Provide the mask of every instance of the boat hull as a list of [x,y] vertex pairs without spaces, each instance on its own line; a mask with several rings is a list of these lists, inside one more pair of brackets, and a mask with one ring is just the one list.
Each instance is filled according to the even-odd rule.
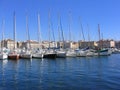
[[7,54],[0,54],[0,60],[3,60],[8,58]]
[[33,57],[34,58],[41,59],[45,56],[42,54],[33,54],[32,58]]
[[32,54],[22,54],[21,53],[20,58],[25,59],[32,59]]
[[57,53],[57,58],[65,58],[66,57],[66,53]]
[[19,59],[19,55],[17,54],[10,54],[9,56],[8,54],[8,59],[14,60],[18,60]]
[[94,53],[95,56],[107,56],[111,54],[111,51],[107,49],[106,50],[102,50]]
[[70,51],[66,52],[66,57],[76,57],[76,52],[73,52]]
[[45,54],[43,58],[51,58],[55,59],[57,55],[58,54]]

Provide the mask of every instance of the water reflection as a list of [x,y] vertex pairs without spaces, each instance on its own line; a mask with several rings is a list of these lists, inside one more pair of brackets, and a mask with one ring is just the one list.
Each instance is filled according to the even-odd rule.
[[44,70],[44,59],[43,59],[41,60],[40,61],[39,67],[40,77],[40,83],[42,83],[43,74]]
[[10,70],[11,74],[10,72],[11,77],[10,75],[11,79],[10,78],[11,82],[10,80],[11,84],[12,85],[13,85],[15,89],[18,89],[18,79],[19,65],[19,60],[9,60],[10,65],[11,64]]
[[6,79],[5,75],[5,71],[7,64],[8,60],[2,60],[1,63],[2,63],[1,68],[2,74],[2,78],[1,76],[2,80],[0,81],[2,81],[2,85],[5,86]]
[[29,89],[29,82],[31,82],[31,75],[32,63],[32,59],[30,60],[25,60],[27,59],[23,60],[21,60],[25,62],[24,65],[25,63],[25,68],[23,68],[23,73],[24,71],[23,76],[24,74],[23,82],[25,82],[24,86],[25,86],[26,89]]
[[[88,89],[94,89],[92,90],[101,89],[101,90],[105,89],[109,90],[113,86],[115,90],[120,85],[119,82],[120,76],[119,78],[120,72],[120,64],[118,59],[113,58],[113,56],[109,56],[111,57],[96,57],[80,58],[82,57],[75,58],[71,58],[61,59],[61,58],[53,60],[43,59],[33,59],[29,60],[23,59],[17,61],[11,60],[0,61],[0,89],[3,90],[8,90],[9,88],[20,89],[40,89],[38,90],[45,89],[62,89],[75,89],[79,90]],[[113,67],[113,63],[114,61],[114,65]]]

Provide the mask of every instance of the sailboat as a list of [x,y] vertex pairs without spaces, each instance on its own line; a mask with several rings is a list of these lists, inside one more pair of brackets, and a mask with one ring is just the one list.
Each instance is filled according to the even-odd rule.
[[88,49],[86,51],[86,56],[89,57],[93,56],[94,54],[93,49],[91,49],[90,44],[90,38],[89,31],[89,27],[87,23],[88,31]]
[[13,37],[14,35],[14,48],[8,55],[8,59],[17,60],[19,59],[19,54],[17,53],[16,46],[16,20],[15,11],[14,14],[14,23],[13,21],[14,28],[13,26],[14,30],[13,29],[14,33]]
[[2,28],[3,29],[2,36],[2,42],[0,54],[0,60],[3,60],[8,58],[7,52],[6,54],[4,51],[4,47],[3,49],[4,45],[4,21],[3,19]]
[[[86,48],[77,50],[76,55],[77,53],[77,57],[86,57],[88,52],[88,48],[89,49],[87,46]],[[84,42],[85,42],[85,38],[83,28],[83,26],[80,20],[80,16],[79,18],[80,23],[81,31],[80,33],[82,33],[83,41]],[[81,35],[82,34],[80,34],[80,35]],[[89,54],[88,53],[88,55],[89,55]]]
[[50,12],[49,14],[49,26],[48,30],[49,34],[49,48],[45,51],[44,56],[44,58],[56,58],[56,54],[57,55],[54,49],[51,49],[50,46],[51,38],[50,40],[51,36],[51,28],[50,30],[51,26],[50,17]]
[[29,59],[33,58],[32,57],[30,46],[30,39],[28,26],[28,17],[26,15],[26,27],[27,37],[28,41],[27,39],[27,44],[28,44],[26,49],[25,50],[21,50],[23,51],[20,53],[20,58]]
[[94,53],[95,57],[96,55],[99,56],[107,56],[111,54],[111,50],[110,49],[101,47],[100,42],[101,44],[100,37],[100,25],[98,23],[98,28],[99,38],[99,42],[98,51],[97,49]]
[[61,22],[60,15],[59,17],[58,27],[59,37],[59,44],[60,42],[60,37],[61,33],[60,35],[60,30],[61,28],[62,35],[62,39],[63,47],[60,47],[57,51],[56,49],[57,57],[60,58],[65,58],[66,57],[66,53],[64,49],[64,39],[62,27]]
[[40,43],[41,40],[40,35],[40,15],[38,13],[38,38],[39,46],[39,50],[38,50],[33,54],[33,58],[41,58],[39,59],[43,58],[44,54],[43,55],[42,45],[40,45],[41,41]]
[[[76,57],[76,53],[75,50],[74,50],[70,47],[66,52],[66,56],[69,57]],[[69,13],[69,21],[70,19],[69,24],[69,42],[71,45],[71,18],[70,14],[72,13]]]

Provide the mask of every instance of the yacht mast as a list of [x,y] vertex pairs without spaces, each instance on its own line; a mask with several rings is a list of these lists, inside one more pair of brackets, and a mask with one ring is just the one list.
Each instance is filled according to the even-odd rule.
[[2,25],[2,40],[1,49],[3,49],[4,45],[4,26],[5,22],[3,18]]
[[49,42],[49,48],[50,50],[50,45],[51,39],[51,37],[50,39],[51,35],[50,32],[51,34],[50,25],[50,12],[49,10],[48,17],[48,30]]
[[60,27],[62,35],[63,47],[64,50],[65,46],[64,34],[61,21],[61,17],[60,19]]
[[98,29],[99,41],[99,48],[101,48],[101,43],[100,38],[101,40],[100,33],[100,25],[98,23]]
[[69,41],[71,41],[71,12],[69,10]]
[[59,43],[61,40],[60,32],[61,34],[60,29],[60,15],[58,13],[58,37],[59,41],[58,39]]
[[29,48],[30,49],[31,48],[30,41],[29,29],[28,24],[28,15],[26,15],[26,29],[27,39],[28,45],[27,50]]
[[42,42],[41,39],[40,26],[40,14],[38,12],[38,36],[39,48],[43,49],[41,48],[43,47],[39,44]]
[[[83,39],[85,42],[84,32],[83,31],[83,27],[81,21],[80,22],[81,28]],[[79,19],[80,21],[80,18]]]
[[14,18],[13,22],[13,26],[14,36],[13,34],[14,40],[14,49],[16,49],[16,15],[14,11],[14,13],[13,20]]
[[90,34],[89,29],[89,25],[87,23],[88,31],[88,47],[90,47],[90,35],[89,32]]

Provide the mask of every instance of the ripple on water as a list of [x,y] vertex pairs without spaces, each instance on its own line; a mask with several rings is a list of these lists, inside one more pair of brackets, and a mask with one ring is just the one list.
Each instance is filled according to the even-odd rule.
[[11,88],[20,89],[32,89],[37,90],[35,89],[44,90],[54,90],[74,90],[72,89],[79,90],[104,90],[119,89],[120,83],[119,84],[120,76],[120,65],[119,61],[120,59],[120,55],[112,55],[108,57],[89,57],[87,58],[83,57],[60,59],[62,58],[53,60],[49,59],[43,59],[45,60],[38,59],[26,60],[22,59],[18,61],[15,61],[9,60],[5,63],[2,61],[0,61],[0,90],[10,90]]

